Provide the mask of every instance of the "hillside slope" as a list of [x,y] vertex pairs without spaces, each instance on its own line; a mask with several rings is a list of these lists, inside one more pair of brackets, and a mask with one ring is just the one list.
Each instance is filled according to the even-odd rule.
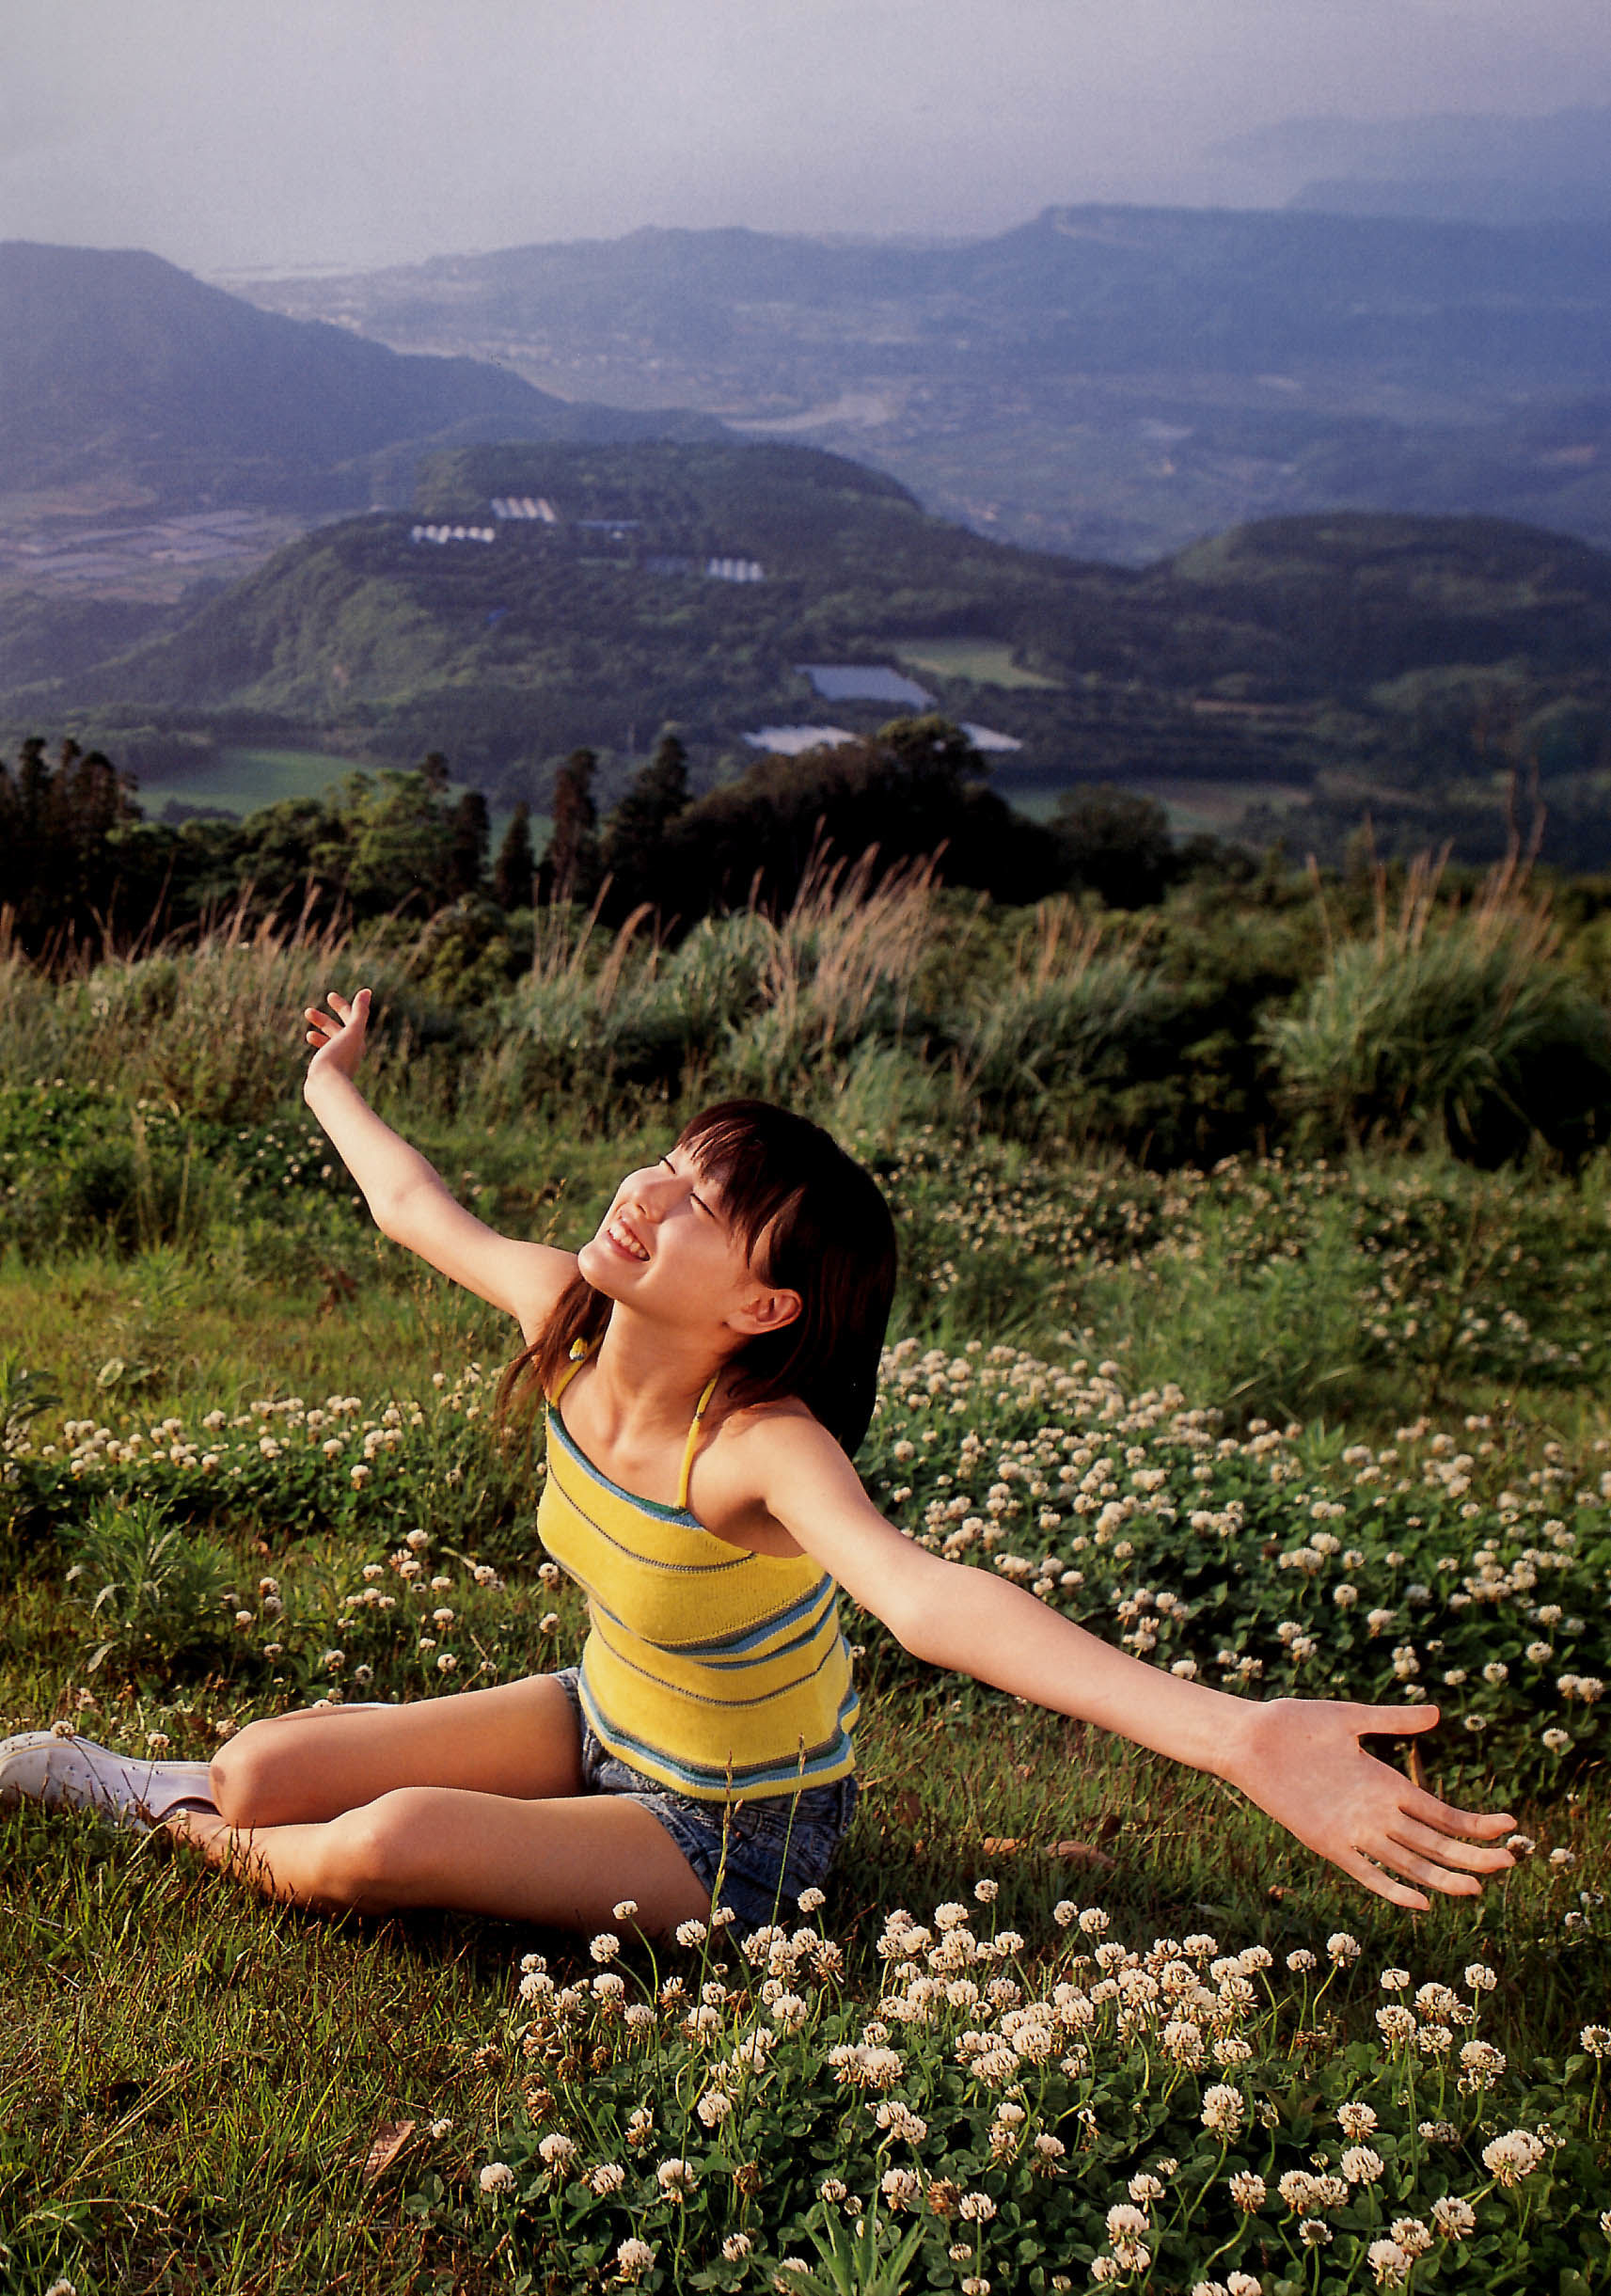
[[[1611,760],[1611,556],[1559,537],[1499,522],[1341,515],[1269,523],[1223,536],[1141,573],[1019,549],[930,516],[892,480],[813,450],[774,444],[463,448],[427,462],[418,515],[375,515],[322,529],[164,634],[0,704],[0,718],[73,723],[115,749],[161,727],[287,740],[405,762],[434,747],[490,792],[543,799],[556,760],[581,742],[606,752],[599,793],[608,802],[666,720],[680,724],[703,782],[750,755],[741,737],[764,727],[828,722],[867,732],[907,700],[1020,743],[998,756],[997,785],[1025,793],[1103,778],[1158,790],[1335,795],[1353,819],[1372,795],[1414,790],[1424,814],[1450,791],[1499,822],[1506,763],[1526,764],[1530,743],[1581,818],[1611,818],[1598,759]],[[500,519],[490,506],[515,495],[542,502],[552,517]]]
[[151,254],[0,242],[0,495],[108,482],[167,507],[233,502],[322,508],[368,503],[373,481],[405,475],[420,442],[480,437],[625,438],[720,433],[715,422],[568,404],[496,367],[468,358],[404,356],[339,326],[276,316],[198,280]]

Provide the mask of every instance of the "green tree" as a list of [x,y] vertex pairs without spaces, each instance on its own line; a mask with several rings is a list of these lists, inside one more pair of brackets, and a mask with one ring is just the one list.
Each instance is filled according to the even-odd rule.
[[595,752],[578,747],[555,777],[552,832],[540,875],[539,898],[543,903],[575,901],[589,905],[596,896],[602,878],[597,813],[592,787],[598,762]]
[[1074,888],[1095,892],[1109,906],[1131,910],[1156,903],[1177,875],[1178,863],[1164,807],[1152,798],[1105,784],[1066,792],[1056,806],[1051,826],[1064,847],[1069,881]]
[[451,814],[451,863],[454,898],[480,892],[485,872],[490,823],[485,797],[478,788],[463,791]]
[[493,866],[492,886],[494,899],[505,912],[533,905],[536,866],[529,828],[530,808],[524,800],[516,805]]
[[663,733],[648,764],[633,779],[610,820],[605,845],[605,863],[613,881],[611,909],[624,911],[640,900],[660,898],[662,854],[669,830],[689,807],[687,750],[675,732]]

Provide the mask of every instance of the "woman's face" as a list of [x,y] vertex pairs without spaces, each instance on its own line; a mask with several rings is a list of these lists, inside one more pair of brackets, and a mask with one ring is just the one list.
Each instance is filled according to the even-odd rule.
[[626,1175],[596,1233],[578,1252],[578,1270],[594,1288],[616,1301],[678,1322],[725,1322],[743,1301],[766,1290],[724,1216],[720,1191],[703,1175],[691,1150],[679,1144],[657,1163]]

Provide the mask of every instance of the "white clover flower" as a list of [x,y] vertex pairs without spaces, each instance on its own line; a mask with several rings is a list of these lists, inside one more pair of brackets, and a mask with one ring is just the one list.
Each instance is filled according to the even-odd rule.
[[1391,1966],[1381,1972],[1379,1984],[1382,1990],[1402,1991],[1409,1987],[1411,1979],[1409,1971]]
[[1239,2133],[1245,2118],[1246,2105],[1240,2091],[1227,2084],[1218,2083],[1205,2091],[1200,2116],[1202,2125],[1211,2132],[1228,2138]]
[[454,2125],[450,2118],[443,2117],[434,2120],[429,2127],[429,2133],[432,2139],[438,2141],[450,2134]]
[[614,2257],[619,2276],[625,2281],[639,2280],[654,2262],[655,2252],[652,2245],[639,2238],[629,2237],[619,2244]]
[[811,1887],[798,1893],[797,1901],[799,1911],[808,1915],[820,1909],[826,1903],[826,1894],[821,1889]]
[[1302,1975],[1311,1972],[1318,1967],[1318,1959],[1313,1952],[1305,1948],[1298,1948],[1287,1956],[1286,1966],[1291,1973]]
[[1527,2131],[1519,2130],[1508,2132],[1496,2138],[1484,2147],[1481,2158],[1491,2176],[1502,2186],[1514,2187],[1534,2171],[1545,2156],[1546,2147],[1538,2137]]
[[1351,2185],[1374,2183],[1383,2175],[1385,2164],[1381,2155],[1369,2146],[1356,2146],[1344,2150],[1340,2164],[1343,2177]]
[[912,2208],[922,2193],[922,2179],[914,2171],[902,2167],[892,2167],[885,2172],[880,2179],[880,2191],[887,2204],[893,2209]]
[[626,2172],[624,2165],[617,2162],[604,2162],[594,2168],[585,2180],[590,2190],[596,2197],[607,2197],[622,2189],[624,2183]]
[[983,1878],[976,1881],[973,1886],[972,1893],[976,1901],[982,1904],[988,1904],[995,1901],[999,1892],[999,1884],[994,1878]]
[[685,2158],[668,2158],[659,2163],[655,2172],[656,2183],[668,2196],[680,2201],[691,2194],[697,2187],[697,2176],[691,2164]]
[[1497,1982],[1496,1974],[1492,1968],[1480,1963],[1474,1963],[1467,1966],[1464,1971],[1464,1984],[1473,1993],[1496,1989]]
[[1358,1959],[1362,1949],[1357,1940],[1349,1933],[1339,1932],[1329,1937],[1326,1943],[1326,1952],[1334,1963],[1340,1965],[1350,1964]]
[[1396,2241],[1390,2239],[1380,2239],[1370,2243],[1366,2255],[1378,2287],[1394,2288],[1402,2286],[1406,2281],[1414,2261],[1412,2256]]
[[1256,2276],[1240,2272],[1233,2272],[1227,2274],[1226,2285],[1227,2296],[1263,2296],[1262,2283]]
[[1595,2058],[1604,2058],[1611,2055],[1611,2028],[1599,2024],[1589,2024],[1581,2029],[1580,2045],[1587,2053]]
[[750,2256],[754,2245],[750,2235],[741,2232],[729,2235],[723,2241],[721,2253],[725,2261],[738,2262]]
[[482,2166],[479,2173],[480,2188],[483,2193],[492,2194],[512,2191],[516,2181],[514,2172],[509,2164],[499,2161],[493,2161]]
[[1090,1907],[1082,1910],[1078,1917],[1079,1927],[1083,1935],[1102,1937],[1110,1925],[1110,1917],[1101,1908]]
[[1374,2131],[1378,2125],[1378,2117],[1374,2109],[1362,2101],[1348,2101],[1339,2106],[1335,2116],[1345,2137],[1354,2141],[1365,2138]]
[[1242,2212],[1250,2214],[1261,2208],[1267,2196],[1267,2186],[1263,2176],[1252,2171],[1239,2171],[1229,2180],[1229,2189],[1233,2202]]
[[619,1902],[612,1908],[612,1918],[620,1922],[629,1922],[637,1915],[639,1908],[637,1901],[628,1898]]
[[676,1942],[683,1947],[691,1949],[704,1942],[708,1933],[705,1923],[697,1919],[689,1919],[678,1924],[674,1932]]
[[551,2132],[540,2139],[537,2149],[544,2164],[552,2174],[562,2174],[578,2157],[578,2147],[574,2140],[561,2132]]
[[619,1955],[621,1948],[620,1939],[612,1933],[606,1932],[593,1937],[590,1942],[590,1955],[595,1963],[606,1964],[611,1961]]

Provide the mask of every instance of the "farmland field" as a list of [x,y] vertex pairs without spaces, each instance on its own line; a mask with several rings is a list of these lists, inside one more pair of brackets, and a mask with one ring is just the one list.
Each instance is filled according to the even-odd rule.
[[1014,661],[1012,648],[1006,644],[964,639],[935,638],[908,641],[894,648],[901,659],[913,669],[925,670],[940,677],[958,678],[1003,689],[1057,689],[1060,681],[1025,670]]
[[150,816],[159,816],[168,802],[211,808],[241,815],[285,800],[319,797],[362,767],[355,758],[305,750],[225,747],[193,776],[141,779],[138,800]]

